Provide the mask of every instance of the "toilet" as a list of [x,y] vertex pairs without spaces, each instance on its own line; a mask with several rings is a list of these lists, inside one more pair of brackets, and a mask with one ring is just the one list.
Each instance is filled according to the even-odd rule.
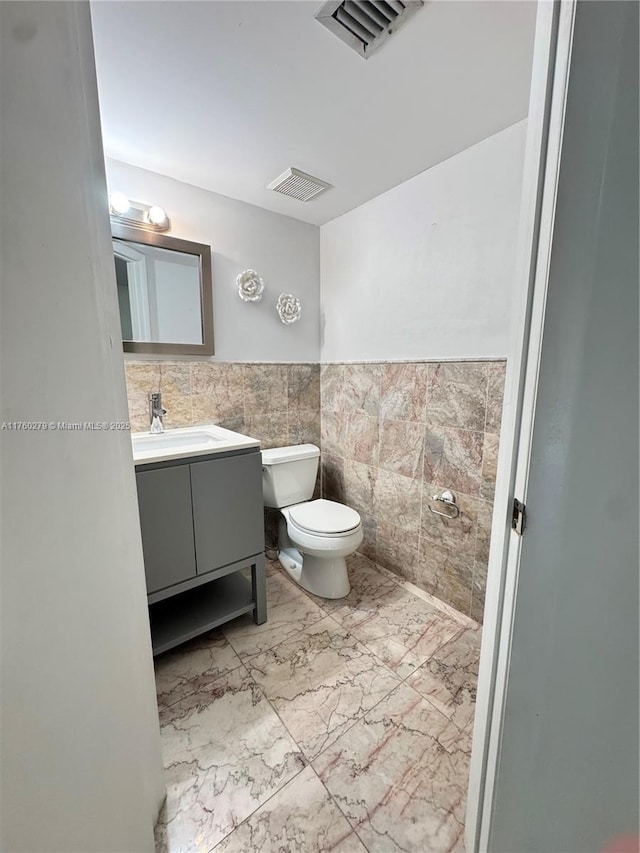
[[294,581],[309,592],[323,598],[336,599],[348,595],[350,588],[345,558],[357,550],[363,539],[361,519],[356,511],[340,503],[323,499],[311,500],[315,487],[320,451],[313,443],[262,450],[263,497],[265,506],[279,509],[281,513],[278,535],[279,562]]

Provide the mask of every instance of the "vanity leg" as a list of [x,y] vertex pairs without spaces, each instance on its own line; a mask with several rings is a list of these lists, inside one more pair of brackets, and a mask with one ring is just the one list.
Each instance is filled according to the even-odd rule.
[[263,554],[255,558],[256,560],[251,569],[252,573],[252,589],[255,606],[253,617],[256,624],[262,624],[267,621],[266,586],[265,558]]

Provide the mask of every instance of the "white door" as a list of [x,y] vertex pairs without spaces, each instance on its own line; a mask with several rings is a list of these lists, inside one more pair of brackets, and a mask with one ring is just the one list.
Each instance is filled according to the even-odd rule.
[[591,2],[565,6],[572,28],[568,89],[564,100],[558,180],[545,183],[539,244],[545,238],[544,205],[550,210],[547,266],[535,273],[544,286],[533,291],[534,307],[526,379],[521,387],[525,401],[514,476],[515,494],[526,502],[528,524],[522,538],[511,532],[507,538],[507,570],[494,587],[494,622],[503,599],[506,608],[494,648],[485,650],[479,693],[496,697],[483,705],[480,738],[473,758],[480,783],[480,818],[467,838],[475,849],[513,853],[596,853],[616,836],[638,833],[639,514],[638,223],[638,3]]

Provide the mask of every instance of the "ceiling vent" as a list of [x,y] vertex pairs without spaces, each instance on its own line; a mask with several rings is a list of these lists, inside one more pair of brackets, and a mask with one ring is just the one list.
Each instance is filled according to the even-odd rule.
[[424,0],[341,0],[331,0],[323,5],[315,17],[322,24],[366,59],[403,23],[424,4]]
[[308,201],[327,189],[331,188],[330,184],[312,176],[298,169],[291,167],[269,184],[267,188],[302,201]]

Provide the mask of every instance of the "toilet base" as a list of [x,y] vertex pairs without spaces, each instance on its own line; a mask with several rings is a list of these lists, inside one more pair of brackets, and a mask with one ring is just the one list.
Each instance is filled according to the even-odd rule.
[[292,580],[308,592],[322,598],[333,599],[343,598],[349,594],[350,588],[345,557],[316,557],[312,555],[302,555],[292,544],[279,550],[279,562]]

